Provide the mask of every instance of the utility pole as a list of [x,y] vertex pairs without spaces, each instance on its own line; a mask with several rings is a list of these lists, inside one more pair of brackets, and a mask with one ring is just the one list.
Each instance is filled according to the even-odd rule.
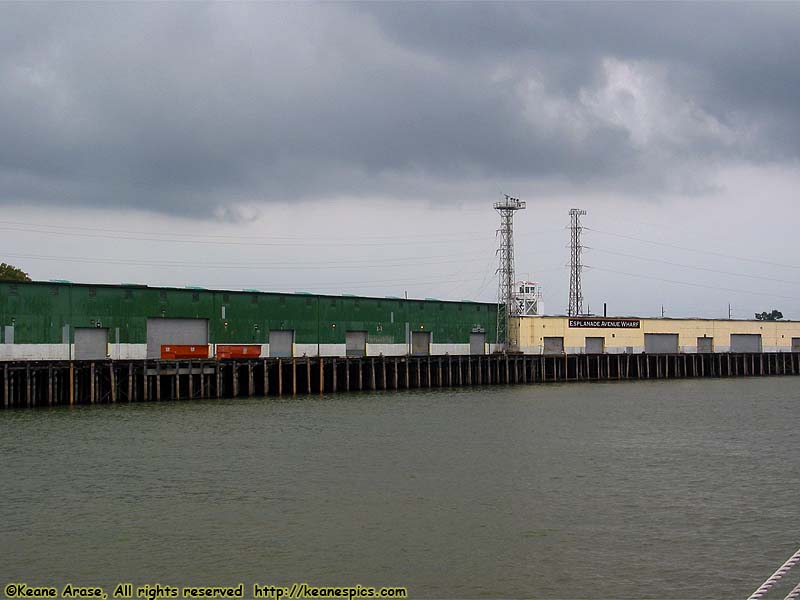
[[582,261],[581,255],[583,247],[581,243],[581,237],[582,227],[580,223],[580,217],[587,214],[585,210],[573,208],[569,212],[571,222],[570,227],[570,287],[568,307],[567,311],[569,316],[577,316],[583,314],[583,297],[581,287]]
[[728,320],[731,320],[732,318],[732,308],[730,302],[728,305]]
[[665,314],[665,312],[664,305],[661,305],[661,318],[664,318]]
[[514,300],[514,259],[513,236],[513,217],[516,210],[526,209],[526,202],[508,195],[504,195],[504,199],[494,204],[493,208],[499,212],[501,217],[501,226],[498,232],[500,236],[500,243],[497,253],[499,258],[498,275],[498,296],[496,342],[506,353],[517,345],[517,340],[509,340],[509,327],[511,319],[516,313],[516,304]]

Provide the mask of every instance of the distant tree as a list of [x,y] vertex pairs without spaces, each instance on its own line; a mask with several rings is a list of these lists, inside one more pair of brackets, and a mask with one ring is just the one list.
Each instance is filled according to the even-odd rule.
[[4,263],[0,263],[0,280],[5,281],[31,281],[30,277],[27,273],[12,265],[2,262]]
[[783,314],[779,310],[773,309],[770,313],[766,312],[756,313],[754,317],[758,320],[767,321],[775,321],[783,319]]

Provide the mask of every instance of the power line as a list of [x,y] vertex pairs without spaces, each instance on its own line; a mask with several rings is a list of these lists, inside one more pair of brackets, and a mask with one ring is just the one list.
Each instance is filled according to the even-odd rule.
[[[68,231],[74,230],[79,231],[100,232],[118,234],[138,234],[150,236],[163,234],[175,237],[206,238],[242,240],[262,240],[265,235],[252,236],[211,234],[203,233],[203,235],[183,233],[173,231],[165,232],[141,231],[126,229],[118,229],[80,226],[76,225],[59,225],[31,223],[14,221],[0,220],[0,229],[4,229],[3,225],[19,227],[18,231],[27,231],[24,227],[40,229],[50,229]],[[372,239],[376,240],[393,239],[404,240],[430,237],[431,234],[425,233],[413,234],[405,233],[401,235],[384,234],[380,235],[359,235],[360,239],[368,240]],[[458,240],[474,240],[476,235],[482,235],[488,238],[487,231],[465,231],[436,233],[436,237],[458,236]],[[279,240],[298,240],[303,241],[308,239],[308,235],[304,234],[295,236],[277,235],[266,233],[269,238]],[[334,237],[322,238],[314,236],[318,239],[349,240],[353,238],[338,238]]]
[[[288,240],[279,240],[274,242],[254,241],[243,242],[207,239],[176,239],[174,233],[170,233],[171,237],[152,237],[145,237],[129,235],[124,232],[116,233],[84,233],[73,231],[64,231],[0,226],[0,230],[7,231],[15,231],[72,237],[97,238],[104,239],[138,241],[208,245],[218,245],[256,247],[284,247],[288,246],[315,247],[323,246],[352,247],[408,246],[409,241],[358,242],[346,241],[299,241],[300,238]],[[423,245],[453,244],[456,240],[426,239]],[[475,241],[474,237],[462,239],[462,241]]]
[[795,301],[800,300],[800,298],[796,297],[757,292],[750,292],[739,289],[734,289],[675,280],[668,279],[620,271],[599,267],[594,267],[585,265],[585,268],[628,276],[637,278],[648,279],[662,282],[688,286],[698,287],[702,288],[756,296],[767,296]]
[[[466,257],[480,255],[447,255],[418,257],[403,259],[393,259],[401,262],[351,261],[343,260],[310,264],[306,261],[297,263],[289,262],[240,262],[229,263],[190,261],[177,261],[154,259],[143,259],[139,258],[125,259],[43,255],[35,255],[11,253],[0,252],[1,256],[31,260],[42,260],[50,262],[71,262],[93,264],[106,264],[159,267],[247,269],[260,270],[270,269],[281,270],[290,270],[345,269],[356,268],[361,269],[403,267],[418,267],[420,262],[428,265],[462,263]],[[453,260],[438,260],[442,258],[453,258]]]
[[[321,289],[329,289],[333,286],[349,288],[385,288],[387,284],[391,284],[407,286],[424,284],[425,285],[444,283],[458,283],[464,281],[464,278],[452,279],[442,279],[440,278],[428,280],[398,280],[396,277],[391,279],[359,281],[349,282],[341,282],[337,281],[329,284],[310,285],[304,285],[303,287],[316,290]],[[268,284],[254,283],[249,282],[246,284],[233,286],[227,283],[217,284],[209,284],[210,287],[234,287],[262,289],[266,290],[278,287],[288,287],[286,286],[272,282]],[[463,275],[474,275],[478,273],[467,272]]]
[[604,231],[592,228],[585,227],[584,229],[597,233],[648,244],[677,249],[685,251],[711,255],[731,259],[794,269],[800,269],[800,266],[752,258],[733,255],[731,254],[681,246],[664,242],[660,242],[617,233]]
[[591,247],[590,249],[594,251],[613,255],[626,257],[644,261],[708,272],[739,277],[750,278],[796,285],[800,285],[800,281],[788,281],[784,279],[726,271],[713,268],[703,267],[672,262],[659,259],[645,257],[603,249],[601,248]]

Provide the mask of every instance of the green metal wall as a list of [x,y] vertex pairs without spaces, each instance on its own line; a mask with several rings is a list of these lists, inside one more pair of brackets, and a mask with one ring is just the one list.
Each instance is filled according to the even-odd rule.
[[487,341],[493,340],[496,323],[496,305],[483,303],[399,299],[164,288],[129,285],[120,286],[41,282],[22,283],[0,282],[0,325],[14,325],[14,343],[61,343],[63,326],[69,324],[71,333],[75,327],[94,327],[98,322],[109,330],[109,340],[114,342],[118,327],[120,343],[146,344],[146,322],[148,318],[163,317],[205,318],[209,320],[210,343],[268,343],[269,330],[295,330],[295,343],[345,344],[345,331],[368,331],[368,343],[405,343],[406,322],[411,330],[432,331],[434,343],[469,343],[469,334],[477,327],[487,332]]

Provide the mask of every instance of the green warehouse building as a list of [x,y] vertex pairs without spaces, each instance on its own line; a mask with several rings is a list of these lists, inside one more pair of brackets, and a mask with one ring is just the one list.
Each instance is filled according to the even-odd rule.
[[98,285],[55,281],[47,282],[0,282],[0,360],[79,360],[160,358],[163,344],[207,345],[213,358],[216,344],[260,345],[262,357],[314,356],[386,356],[437,354],[482,354],[494,351],[497,305],[485,303],[326,295],[160,287],[137,285]]

